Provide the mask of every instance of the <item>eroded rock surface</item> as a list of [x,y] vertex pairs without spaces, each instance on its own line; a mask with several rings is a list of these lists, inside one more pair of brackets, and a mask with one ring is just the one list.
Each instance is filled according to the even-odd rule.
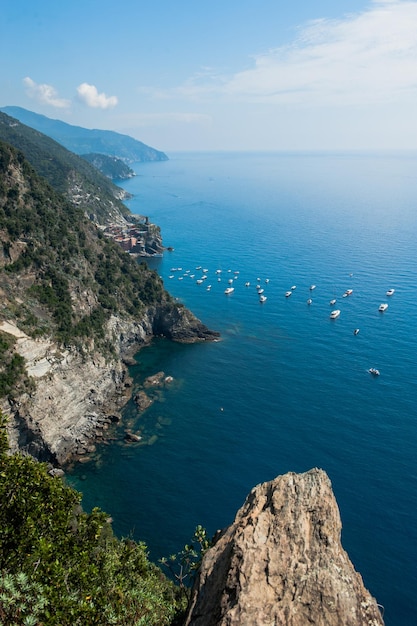
[[108,321],[107,336],[114,348],[114,354],[105,356],[96,350],[93,345],[87,346],[84,354],[60,348],[51,338],[31,339],[14,322],[0,321],[0,330],[16,337],[16,351],[24,357],[27,372],[34,382],[34,389],[9,403],[5,399],[0,408],[9,418],[9,443],[12,451],[21,450],[41,460],[62,466],[73,459],[87,455],[94,451],[95,442],[104,440],[106,430],[110,424],[120,418],[120,410],[131,395],[131,384],[126,363],[131,361],[132,355],[158,335],[175,341],[187,343],[215,339],[220,335],[209,329],[184,307],[168,302],[148,309],[140,320],[124,319],[114,316]]
[[215,544],[205,555],[193,592],[190,610],[186,622],[186,626],[305,626],[312,624],[319,626],[378,626],[384,624],[376,601],[365,588],[360,574],[356,572],[340,541],[341,522],[338,508],[328,476],[322,470],[314,469],[302,474],[289,473],[254,488],[237,514],[234,523],[223,532]]

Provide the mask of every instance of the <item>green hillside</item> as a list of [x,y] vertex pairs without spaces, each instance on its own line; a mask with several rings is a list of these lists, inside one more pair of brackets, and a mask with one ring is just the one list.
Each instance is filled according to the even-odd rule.
[[[37,174],[21,152],[0,141],[0,293],[0,319],[16,319],[23,330],[33,336],[44,333],[55,335],[59,341],[82,348],[90,340],[105,348],[104,324],[112,313],[124,316],[139,317],[148,305],[170,299],[157,273],[149,270],[145,263],[140,265],[111,240],[103,236],[101,230],[85,217],[83,210],[69,202]],[[112,350],[110,343],[106,349]]]
[[39,175],[44,177],[56,192],[60,193],[99,223],[107,223],[128,214],[128,210],[120,200],[124,195],[124,191],[116,186],[92,165],[79,156],[71,152],[49,137],[0,112],[0,140],[9,143],[22,152]]
[[114,180],[125,180],[135,176],[135,172],[123,161],[119,158],[97,153],[90,153],[81,155],[83,159],[90,163],[109,179]]

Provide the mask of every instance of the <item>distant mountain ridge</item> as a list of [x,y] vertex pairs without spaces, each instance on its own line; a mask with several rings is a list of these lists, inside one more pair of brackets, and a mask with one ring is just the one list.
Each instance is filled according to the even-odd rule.
[[168,160],[168,156],[163,152],[155,149],[129,136],[112,131],[95,129],[88,129],[70,124],[44,116],[17,106],[7,106],[0,109],[0,111],[18,120],[22,123],[35,129],[50,137],[71,151],[79,155],[91,153],[98,153],[116,157],[130,163],[135,162],[162,161]]
[[37,173],[46,179],[51,186],[75,205],[81,208],[95,222],[105,224],[114,221],[118,222],[130,213],[121,200],[127,195],[124,190],[114,184],[91,164],[78,155],[74,154],[50,137],[26,125],[4,113],[0,112],[0,139],[22,151]]

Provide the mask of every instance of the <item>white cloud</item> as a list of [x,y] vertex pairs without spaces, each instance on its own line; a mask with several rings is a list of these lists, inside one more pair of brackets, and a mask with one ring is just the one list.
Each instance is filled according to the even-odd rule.
[[59,98],[57,92],[53,86],[46,84],[38,84],[29,77],[24,77],[23,82],[26,87],[27,93],[31,98],[35,99],[44,104],[59,108],[66,108],[70,106],[70,102],[65,99]]
[[226,93],[239,97],[243,95],[264,101],[317,104],[361,104],[403,100],[416,97],[417,91],[417,2],[384,2],[376,2],[369,10],[337,20],[319,20],[312,22],[301,31],[299,37],[291,47],[278,48],[256,58],[255,68],[236,74],[227,84]]
[[99,93],[96,87],[87,83],[81,83],[77,88],[78,98],[88,106],[94,108],[108,109],[115,107],[118,103],[118,98],[115,96],[108,96],[104,93]]
[[298,37],[289,45],[277,47],[253,57],[252,67],[228,76],[203,73],[192,78],[169,95],[196,99],[217,98],[222,97],[236,101],[304,105],[358,105],[394,102],[410,102],[417,97],[417,6],[416,0],[373,0],[365,11],[346,15],[339,19],[325,19],[315,20],[300,27]]

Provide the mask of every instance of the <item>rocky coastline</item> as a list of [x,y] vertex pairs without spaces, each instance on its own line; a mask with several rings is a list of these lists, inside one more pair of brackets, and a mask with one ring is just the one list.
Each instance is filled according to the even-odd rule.
[[9,401],[3,401],[1,409],[9,420],[9,441],[12,452],[19,450],[56,467],[62,467],[77,459],[83,459],[95,451],[97,443],[105,441],[109,427],[121,419],[121,410],[133,393],[127,366],[132,363],[133,355],[157,336],[183,343],[218,340],[220,334],[210,330],[188,310],[178,303],[166,302],[148,308],[141,319],[137,321],[127,320],[114,316],[108,322],[106,333],[115,349],[115,356],[105,356],[92,348],[83,355],[76,351],[64,350],[51,339],[32,339],[22,332],[14,322],[2,322],[0,330],[13,335],[16,340],[16,351],[25,358],[27,372],[34,383],[33,390]]

